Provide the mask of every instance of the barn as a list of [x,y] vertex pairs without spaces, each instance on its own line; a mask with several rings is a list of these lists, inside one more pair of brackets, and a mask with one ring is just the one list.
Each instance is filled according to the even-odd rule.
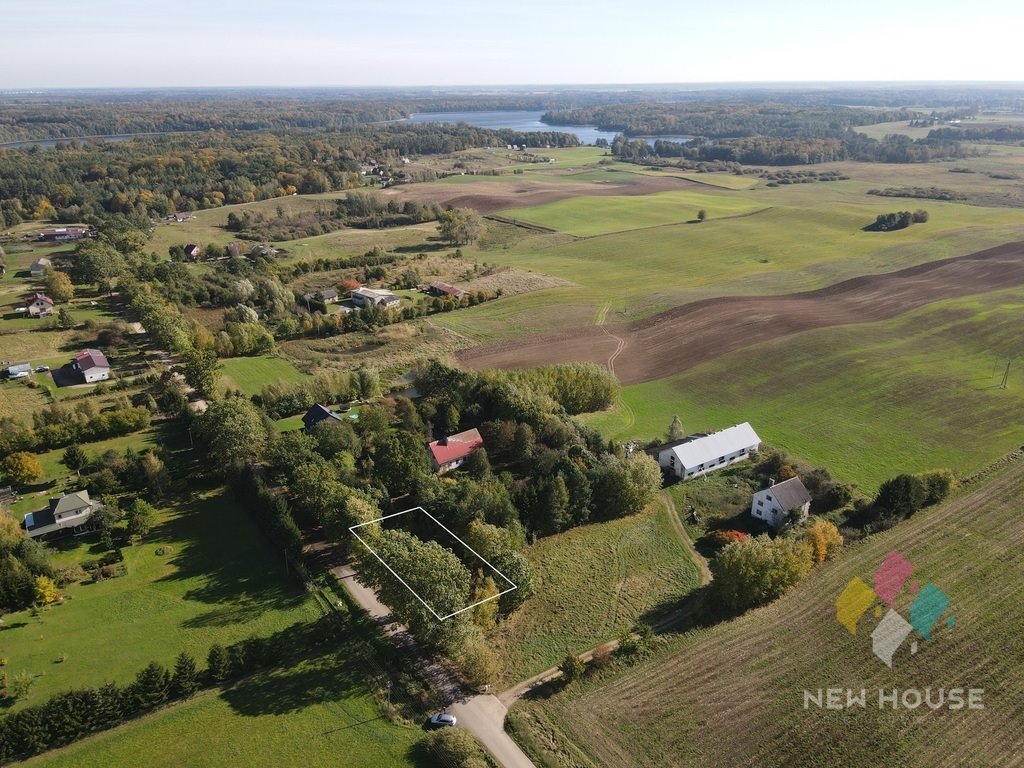
[[684,480],[700,476],[742,460],[746,460],[751,454],[756,453],[760,445],[760,439],[749,423],[745,422],[707,435],[698,436],[664,446],[658,452],[659,465],[666,471]]

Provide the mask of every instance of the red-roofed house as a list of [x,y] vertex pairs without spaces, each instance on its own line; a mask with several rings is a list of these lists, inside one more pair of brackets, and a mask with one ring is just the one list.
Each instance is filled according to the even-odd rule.
[[429,443],[428,447],[430,452],[434,471],[438,473],[443,473],[460,466],[471,453],[485,445],[477,428],[466,431],[445,437]]
[[84,349],[76,355],[72,364],[73,368],[82,374],[86,383],[90,383],[109,379],[110,371],[110,365],[102,352],[95,349]]
[[468,295],[468,291],[444,282],[438,281],[430,284],[429,288],[429,292],[437,296],[447,295],[457,300]]
[[26,299],[26,305],[29,316],[34,317],[45,317],[53,314],[54,310],[54,303],[52,299],[40,293],[35,293]]

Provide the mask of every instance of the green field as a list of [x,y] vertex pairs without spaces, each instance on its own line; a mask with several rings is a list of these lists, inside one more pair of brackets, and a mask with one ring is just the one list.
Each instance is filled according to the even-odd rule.
[[263,387],[270,384],[301,382],[305,375],[296,369],[293,364],[282,358],[270,356],[258,356],[222,359],[221,384],[230,389],[239,389],[248,396],[259,393]]
[[[820,766],[825,765],[978,766],[1015,765],[1024,751],[1024,684],[1022,675],[1024,604],[1019,599],[1024,561],[1024,524],[1019,501],[1024,489],[1024,463],[1020,460],[964,495],[851,547],[838,561],[819,568],[779,601],[738,618],[677,637],[663,651],[634,669],[614,669],[544,701],[519,703],[517,721],[531,720],[545,729],[528,728],[531,742],[550,745],[542,749],[549,755],[571,751],[558,745],[559,734],[575,741],[597,766],[647,768],[681,766]],[[913,656],[908,638],[899,649],[891,670],[872,654],[870,633],[882,612],[866,612],[853,636],[836,621],[834,601],[853,576],[867,581],[888,553],[897,549],[915,566],[914,579],[933,582],[951,598],[952,630],[944,620]],[[983,688],[983,710],[878,709],[877,689],[931,689],[934,701],[939,687]],[[868,706],[834,710],[803,705],[803,691],[825,688],[868,690]],[[913,595],[906,587],[896,599],[896,609],[906,617]],[[583,766],[592,763],[564,758],[547,761],[546,765]]]
[[716,194],[710,188],[708,192],[677,191],[635,196],[579,197],[533,207],[509,209],[503,215],[580,236],[592,236],[628,230],[682,223],[696,220],[698,211],[704,209],[710,219],[734,216],[753,212],[761,206],[755,201],[727,193]]
[[1024,371],[1012,366],[1008,388],[998,388],[1008,355],[1019,354],[1019,317],[1024,304],[1024,289],[1018,288],[929,305],[888,321],[813,331],[730,354],[672,378],[625,387],[621,395],[630,408],[583,417],[609,437],[650,439],[662,435],[676,413],[690,433],[721,428],[749,420],[762,438],[871,491],[882,481],[901,472],[948,467],[967,474],[1024,442],[1024,428],[1018,415],[1024,404]]
[[[220,490],[197,492],[193,498],[161,510],[159,522],[141,544],[123,548],[128,576],[95,583],[72,584],[65,588],[66,599],[60,604],[43,610],[35,617],[29,610],[6,614],[0,640],[0,656],[7,657],[9,674],[28,672],[36,676],[28,702],[38,702],[59,690],[82,685],[100,685],[107,680],[125,683],[153,659],[169,666],[182,649],[204,659],[210,644],[228,643],[256,634],[262,636],[319,615],[302,588],[284,574],[283,562],[248,515]],[[55,546],[55,565],[97,559],[102,552],[93,548],[94,536],[60,540]],[[67,661],[56,662],[65,653]]]
[[584,526],[541,540],[527,549],[525,554],[534,568],[537,594],[492,633],[492,639],[504,669],[503,681],[510,685],[559,664],[568,650],[578,653],[617,637],[639,619],[650,620],[677,605],[680,599],[699,584],[698,570],[672,527],[668,511],[657,501],[636,516]]
[[177,768],[194,765],[220,766],[243,765],[252,768],[343,765],[347,768],[384,768],[413,765],[407,751],[422,735],[418,728],[392,725],[380,717],[379,710],[372,698],[355,684],[359,673],[340,657],[324,656],[288,670],[258,675],[222,693],[213,692],[58,751],[29,760],[23,764],[35,768],[126,768],[143,765],[153,768]]

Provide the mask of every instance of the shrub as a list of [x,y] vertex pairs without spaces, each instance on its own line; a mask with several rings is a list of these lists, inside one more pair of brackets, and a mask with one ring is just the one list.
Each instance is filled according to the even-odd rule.
[[745,539],[749,536],[744,532],[732,529],[717,529],[707,534],[705,538],[709,546],[715,551],[719,551],[727,545],[733,542],[737,542]]
[[69,564],[56,569],[55,578],[56,583],[60,588],[66,585],[84,580],[87,576],[86,571],[79,563]]
[[582,677],[585,671],[585,666],[580,657],[574,654],[569,651],[559,667],[562,673],[562,677],[566,684],[570,684],[576,680]]
[[813,561],[817,564],[834,556],[843,548],[843,538],[834,524],[826,520],[818,519],[806,530],[804,537],[810,547]]

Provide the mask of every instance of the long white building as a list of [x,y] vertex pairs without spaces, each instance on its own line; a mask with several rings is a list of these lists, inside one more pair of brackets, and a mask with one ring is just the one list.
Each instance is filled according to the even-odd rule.
[[696,477],[746,459],[758,450],[761,440],[749,423],[745,422],[708,435],[687,440],[681,443],[667,445],[658,452],[659,465],[684,480]]

